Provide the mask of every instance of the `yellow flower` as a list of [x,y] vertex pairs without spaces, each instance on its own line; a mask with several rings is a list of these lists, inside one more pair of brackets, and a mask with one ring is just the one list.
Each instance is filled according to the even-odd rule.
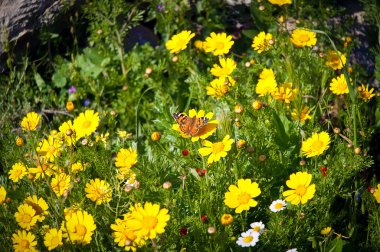
[[131,218],[131,214],[126,214],[125,213],[123,221],[122,219],[116,219],[115,224],[111,224],[111,229],[116,232],[111,233],[114,238],[114,242],[118,244],[118,246],[122,247],[126,247],[125,248],[126,251],[133,250],[131,251],[136,251],[136,247],[140,247],[145,244],[145,240],[138,237],[136,235],[134,231],[127,227],[127,223]]
[[13,234],[12,237],[13,247],[15,252],[35,252],[39,251],[34,247],[37,245],[37,241],[35,240],[35,236],[31,233],[24,230],[17,230],[17,233]]
[[223,214],[220,220],[221,224],[225,226],[230,225],[233,221],[233,216],[229,214]]
[[328,133],[324,131],[320,132],[322,133],[313,133],[313,135],[309,138],[302,142],[302,146],[301,149],[304,155],[305,154],[307,158],[308,157],[318,156],[322,154],[323,152],[329,148],[330,138]]
[[36,214],[34,215],[38,217],[38,221],[41,222],[45,219],[45,215],[46,216],[49,214],[48,209],[49,208],[45,200],[41,197],[42,198],[37,198],[36,194],[32,196],[30,196],[25,199],[24,204],[26,204],[30,206],[34,209],[35,213]]
[[53,162],[56,157],[59,156],[60,152],[61,152],[62,142],[58,136],[54,135],[50,135],[49,134],[48,139],[44,139],[37,145],[39,145],[36,150],[38,154],[44,157],[51,162]]
[[213,52],[213,55],[216,56],[221,55],[228,54],[230,49],[234,43],[235,42],[230,40],[232,40],[232,36],[225,33],[220,33],[216,34],[215,32],[211,32],[210,37],[207,37],[205,42],[204,43],[204,48],[205,52]]
[[35,179],[44,178],[46,177],[44,176],[50,177],[54,172],[55,165],[53,163],[49,163],[46,159],[46,158],[42,156],[39,156],[34,158],[35,167],[29,168],[28,167],[28,171],[29,173],[34,175],[35,177]]
[[48,249],[49,251],[63,245],[62,238],[62,230],[57,230],[56,228],[52,228],[48,230],[44,237],[44,244]]
[[152,133],[151,136],[152,141],[159,141],[161,138],[161,133],[156,131]]
[[190,109],[189,112],[188,118],[194,118],[192,117],[200,118],[204,117],[208,119],[208,122],[202,127],[199,130],[194,136],[191,136],[181,131],[179,126],[177,123],[172,125],[172,129],[173,129],[179,132],[183,138],[187,138],[191,137],[191,141],[194,142],[198,141],[200,139],[205,139],[211,135],[216,131],[217,126],[219,122],[216,120],[211,120],[214,114],[210,112],[206,114],[204,110],[199,110],[198,112],[194,109]]
[[259,80],[255,90],[258,95],[259,93],[259,96],[263,96],[274,93],[276,90],[277,86],[277,82],[276,82],[274,73],[272,69],[268,69],[264,68],[259,77]]
[[58,134],[61,139],[65,139],[64,140],[68,146],[72,146],[72,145],[76,140],[76,135],[73,124],[71,120],[68,121],[63,123],[59,128],[59,132]]
[[160,206],[157,204],[153,204],[149,202],[145,202],[144,207],[140,206],[135,206],[134,209],[131,213],[131,217],[127,223],[127,228],[133,230],[138,237],[148,239],[152,239],[156,238],[157,234],[161,234],[165,232],[165,228],[170,218],[170,216],[167,209],[165,208],[160,209]]
[[17,137],[16,140],[16,145],[20,147],[21,146],[23,145],[23,141],[24,142],[22,137]]
[[222,157],[226,157],[227,156],[227,152],[231,150],[231,146],[234,141],[232,138],[231,140],[229,135],[226,135],[222,141],[220,142],[213,143],[207,140],[203,140],[202,143],[203,147],[198,150],[201,155],[203,156],[207,156],[209,155],[207,163],[210,164],[219,161]]
[[86,110],[83,114],[83,112],[76,118],[74,120],[73,126],[76,133],[76,140],[77,140],[85,136],[88,136],[95,132],[99,124],[99,114],[93,110]]
[[112,189],[110,189],[110,185],[104,180],[100,180],[97,178],[94,180],[90,180],[90,182],[86,184],[85,192],[87,193],[86,196],[88,198],[92,201],[96,202],[96,206],[110,201],[112,197]]
[[312,179],[312,175],[307,173],[308,172],[298,172],[290,175],[290,179],[286,181],[286,185],[293,190],[288,190],[284,192],[283,191],[283,196],[287,198],[284,199],[288,202],[291,202],[291,204],[298,205],[301,201],[301,204],[305,204],[306,202],[314,197],[315,190],[315,184],[310,184]]
[[81,172],[79,171],[83,171],[85,170],[85,166],[83,166],[81,162],[77,162],[71,165],[71,172],[76,173]]
[[273,44],[273,38],[272,34],[263,32],[261,32],[256,36],[254,37],[252,45],[253,49],[259,53],[259,54],[265,51],[269,51],[269,50],[271,46],[271,40]]
[[14,164],[11,169],[8,173],[9,175],[9,180],[10,178],[13,182],[17,182],[23,178],[27,173],[27,169],[24,165],[24,164],[20,162],[15,164]]
[[0,186],[0,205],[3,204],[6,198],[6,195],[7,193],[4,187],[2,186]]
[[349,91],[346,79],[344,75],[345,74],[342,74],[336,78],[332,79],[332,81],[330,84],[330,89],[332,92],[333,93],[337,95],[345,94],[349,93]]
[[18,207],[18,211],[15,214],[15,218],[20,227],[26,230],[30,230],[33,226],[35,226],[37,222],[39,217],[37,215],[36,217],[36,212],[33,208],[33,207],[27,204],[23,204]]
[[215,63],[210,71],[213,76],[220,77],[226,77],[230,76],[236,67],[236,63],[233,59],[229,58],[220,58],[219,60],[220,66],[216,64]]
[[250,179],[239,179],[237,185],[239,186],[231,185],[229,187],[229,192],[226,192],[224,202],[229,208],[236,208],[235,211],[236,213],[240,213],[245,210],[249,210],[252,206],[253,207],[257,206],[258,202],[253,199],[261,194],[261,191],[256,182],[252,183]]
[[219,99],[229,92],[229,87],[227,83],[226,85],[226,80],[224,77],[220,77],[220,78],[215,79],[211,82],[209,86],[206,87],[207,95],[211,96],[217,99]]
[[70,111],[74,110],[75,107],[72,101],[68,101],[66,104],[66,108],[68,112],[72,112]]
[[77,212],[65,216],[66,230],[68,241],[75,243],[84,244],[82,245],[88,244],[91,242],[93,233],[96,228],[96,226],[94,222],[93,216],[89,214],[85,211],[75,211]]
[[380,184],[378,184],[377,187],[374,192],[373,195],[375,198],[378,204],[379,202],[380,204]]
[[30,112],[22,119],[21,124],[22,130],[27,131],[35,131],[40,121],[41,117],[40,115],[34,112]]
[[290,40],[296,47],[314,46],[315,45],[317,41],[316,37],[316,33],[303,29],[296,29],[292,32]]
[[276,88],[273,94],[272,94],[275,99],[277,100],[281,100],[288,104],[296,98],[296,95],[298,91],[297,89],[292,89],[292,83],[284,83],[284,84]]
[[371,98],[375,96],[375,94],[373,94],[374,88],[369,89],[368,85],[366,86],[365,87],[363,83],[359,88],[358,86],[358,91],[359,97],[365,101],[366,102],[368,102]]
[[195,34],[190,31],[185,30],[177,34],[172,36],[172,38],[168,41],[165,43],[167,50],[170,50],[170,53],[178,53],[178,52],[186,49],[189,42],[195,35]]
[[281,6],[285,4],[291,4],[292,2],[292,0],[267,0],[272,4],[273,4]]
[[346,58],[342,53],[338,51],[338,55],[335,51],[331,50],[329,50],[327,53],[326,58],[326,62],[325,64],[335,70],[339,70],[343,68],[343,67],[346,63]]
[[129,182],[133,183],[136,177],[136,174],[130,168],[124,167],[119,167],[117,170],[117,178],[120,180],[129,180]]
[[308,106],[304,106],[302,109],[300,114],[299,114],[297,109],[294,109],[292,113],[291,114],[293,118],[301,123],[303,123],[307,120],[312,118],[311,117],[309,113],[309,108]]
[[97,142],[102,141],[105,147],[106,145],[107,147],[107,142],[109,137],[109,133],[108,132],[104,134],[105,133],[103,133],[96,135],[95,142]]
[[203,50],[203,46],[204,48],[203,44],[204,42],[200,40],[196,40],[194,43],[194,47],[195,47],[200,50]]
[[330,234],[332,228],[330,227],[326,227],[322,229],[320,233],[322,234],[320,235],[328,236],[326,235]]
[[115,166],[123,168],[124,167],[128,169],[129,169],[134,166],[137,162],[137,151],[132,149],[131,147],[128,149],[126,149],[122,148],[117,154],[115,162]]
[[54,192],[57,196],[62,196],[65,192],[67,190],[70,188],[70,176],[65,174],[66,173],[61,173],[61,174],[54,176],[51,182],[51,187]]

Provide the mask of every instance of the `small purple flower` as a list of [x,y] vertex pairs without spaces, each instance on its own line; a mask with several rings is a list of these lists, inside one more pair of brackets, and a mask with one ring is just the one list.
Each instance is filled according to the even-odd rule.
[[68,89],[68,93],[71,94],[76,93],[76,91],[77,91],[75,86],[73,85]]
[[83,104],[84,106],[88,106],[90,104],[90,100],[88,99],[86,99]]
[[165,8],[162,3],[158,3],[160,4],[157,4],[157,9],[159,12],[163,12]]

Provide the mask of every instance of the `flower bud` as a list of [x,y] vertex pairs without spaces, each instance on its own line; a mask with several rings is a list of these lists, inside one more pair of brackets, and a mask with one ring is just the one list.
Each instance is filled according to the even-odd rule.
[[73,134],[73,130],[72,129],[68,129],[68,131],[67,129],[65,133],[66,135],[67,136],[71,136]]
[[82,145],[85,146],[87,145],[89,141],[88,140],[87,138],[84,138],[81,142]]
[[211,233],[211,235],[216,233],[216,228],[212,226],[210,227],[208,227],[207,231],[210,235]]
[[172,183],[169,181],[167,181],[163,183],[163,187],[164,189],[168,190],[172,188]]
[[174,63],[178,61],[179,59],[179,57],[178,56],[174,56],[172,59],[172,63],[173,61]]
[[73,102],[69,101],[66,103],[66,108],[68,112],[72,112],[70,111],[74,110],[75,106],[74,106]]
[[237,144],[237,148],[241,149],[245,147],[246,143],[246,141],[242,139],[240,139],[239,141],[238,139],[236,146]]
[[333,129],[333,130],[335,134],[339,134],[341,132],[340,128],[336,127]]
[[23,145],[23,138],[19,137],[17,137],[16,140],[16,145],[20,147],[21,146]]
[[161,138],[161,133],[156,131],[151,134],[151,139],[154,141],[159,141]]
[[145,74],[149,75],[149,73],[150,75],[153,71],[152,67],[147,67],[145,71]]
[[241,104],[237,104],[236,106],[235,104],[234,111],[236,114],[241,114],[244,110],[243,106]]
[[360,147],[356,147],[354,150],[354,152],[357,156],[358,155],[361,153],[361,148]]
[[304,166],[306,163],[306,161],[305,160],[301,160],[299,163],[300,166]]
[[260,161],[265,161],[266,159],[266,155],[260,155],[259,158]]
[[260,110],[262,107],[262,102],[258,100],[255,100],[252,104],[253,108],[256,110]]

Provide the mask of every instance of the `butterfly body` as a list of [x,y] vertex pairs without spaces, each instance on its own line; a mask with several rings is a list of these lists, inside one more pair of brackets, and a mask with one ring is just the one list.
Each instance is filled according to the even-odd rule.
[[188,117],[188,116],[182,113],[174,113],[173,116],[179,126],[180,130],[184,133],[191,136],[195,136],[199,131],[209,120],[207,117],[203,117],[197,118],[196,116],[192,117]]

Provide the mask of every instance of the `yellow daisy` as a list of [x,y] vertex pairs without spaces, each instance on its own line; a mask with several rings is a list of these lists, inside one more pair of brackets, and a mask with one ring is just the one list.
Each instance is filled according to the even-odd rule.
[[320,155],[326,150],[329,148],[330,138],[329,134],[327,132],[323,131],[320,133],[313,133],[313,135],[309,138],[302,142],[302,146],[301,149],[303,153],[307,157],[319,156]]
[[307,173],[308,172],[298,172],[290,175],[290,179],[286,181],[286,185],[292,190],[283,191],[283,197],[284,195],[286,201],[292,203],[290,204],[298,205],[299,203],[304,204],[309,200],[313,198],[316,189],[315,188],[315,184],[310,184],[312,179],[312,175]]
[[36,194],[31,196],[27,197],[24,202],[26,204],[32,207],[35,211],[35,216],[37,216],[39,222],[42,222],[48,214],[49,214],[48,209],[49,208],[45,200],[41,197],[42,198],[37,198]]
[[380,184],[378,184],[377,187],[374,192],[373,195],[375,198],[378,204],[379,202],[380,204]]
[[37,215],[36,217],[36,212],[33,208],[33,207],[27,204],[23,204],[18,207],[18,211],[15,214],[15,218],[20,227],[26,230],[30,230],[33,226],[35,226],[37,222],[39,217]]
[[285,4],[291,4],[292,2],[292,0],[267,0],[272,4],[273,4],[281,6]]
[[269,50],[271,46],[271,40],[273,44],[273,38],[272,34],[263,32],[261,32],[256,36],[254,38],[252,44],[253,49],[259,53],[259,54],[265,51],[269,51]]
[[206,87],[207,95],[211,96],[217,99],[219,99],[229,92],[229,87],[227,83],[226,85],[226,81],[225,77],[219,77],[221,78],[217,78],[212,81],[209,86]]
[[27,131],[35,131],[40,121],[41,117],[40,115],[34,112],[29,112],[22,120],[20,126],[21,124],[22,130]]
[[222,141],[220,142],[213,143],[207,140],[203,140],[202,143],[203,147],[198,150],[201,155],[203,156],[207,156],[209,155],[207,163],[210,164],[219,161],[222,157],[226,157],[227,156],[227,152],[231,150],[231,146],[234,141],[232,138],[231,140],[229,135],[226,135]]
[[303,29],[296,29],[292,32],[290,40],[296,47],[314,46],[315,45],[317,41],[316,37],[316,33]]
[[12,237],[13,247],[15,252],[36,252],[39,251],[35,248],[37,245],[36,237],[30,232],[28,232],[24,230],[17,230],[17,233],[13,234]]
[[343,68],[343,67],[346,63],[346,57],[340,52],[336,53],[335,51],[331,50],[330,49],[327,53],[326,58],[326,62],[325,64],[335,70],[339,70]]
[[272,69],[267,69],[265,68],[260,74],[258,83],[256,86],[255,90],[258,95],[259,93],[259,96],[263,96],[274,93],[276,91],[277,85],[277,84],[274,73]]
[[126,247],[125,248],[126,251],[133,250],[131,251],[136,251],[136,247],[140,247],[145,244],[145,240],[138,237],[137,236],[133,230],[127,227],[127,223],[130,219],[131,214],[125,214],[124,216],[124,220],[120,219],[116,219],[115,223],[111,225],[111,229],[115,232],[111,233],[114,238],[114,242],[118,244],[118,246],[122,247]]
[[8,173],[9,175],[9,180],[10,178],[13,182],[17,182],[21,180],[27,173],[27,169],[23,163],[19,162],[19,163],[14,164],[11,169]]
[[88,198],[92,201],[96,202],[96,206],[110,201],[112,197],[112,189],[110,189],[110,185],[104,180],[101,180],[97,178],[95,180],[91,179],[89,183],[86,183],[86,189],[85,187],[86,197]]
[[68,241],[75,243],[84,244],[82,245],[88,244],[91,242],[93,233],[96,228],[96,226],[94,222],[93,216],[89,214],[85,211],[75,211],[77,212],[65,216],[66,235],[68,236]]
[[331,227],[326,227],[322,229],[320,233],[321,233],[321,235],[327,236],[329,233],[330,235],[330,233],[332,229]]
[[272,95],[274,98],[274,99],[283,101],[284,103],[288,104],[296,98],[296,95],[298,91],[297,89],[293,89],[292,87],[292,83],[284,83],[284,84],[276,88]]
[[140,206],[135,207],[134,211],[131,212],[131,217],[127,224],[127,228],[133,230],[137,236],[147,239],[152,239],[156,238],[157,234],[161,234],[165,232],[165,228],[170,218],[167,208],[162,208],[157,204],[153,204],[149,202],[144,203],[144,207]]
[[73,142],[74,144],[76,140],[76,135],[73,124],[71,120],[68,121],[63,123],[59,128],[59,136],[62,140],[63,138],[65,142],[68,146],[72,146]]
[[374,88],[369,89],[368,85],[366,86],[365,87],[363,83],[361,86],[357,88],[358,90],[358,92],[359,98],[363,99],[365,102],[369,102],[370,99],[376,95],[374,93],[373,95]]
[[6,199],[6,193],[7,195],[6,189],[2,186],[0,186],[0,205],[3,204]]
[[69,189],[71,185],[70,182],[71,179],[70,176],[65,174],[64,172],[53,177],[52,181],[51,182],[51,187],[54,192],[57,196],[62,196],[65,192],[65,191]]
[[129,169],[134,166],[137,162],[137,151],[132,149],[131,147],[127,149],[121,148],[117,154],[115,162],[115,166],[118,167],[122,168],[124,167],[128,169]]
[[57,230],[56,228],[52,228],[48,230],[44,237],[44,244],[48,249],[49,251],[54,249],[63,245],[62,238],[62,230]]
[[207,37],[205,42],[203,43],[205,52],[213,52],[213,55],[216,56],[227,54],[229,53],[229,51],[234,43],[235,42],[230,40],[232,40],[232,36],[225,33],[220,33],[216,34],[215,32],[211,32],[210,37]]
[[33,174],[35,179],[44,178],[45,178],[45,176],[49,177],[54,174],[54,170],[56,170],[56,167],[54,163],[49,163],[45,157],[41,156],[36,156],[34,159],[34,161],[35,167],[28,168],[28,172],[29,174]]
[[62,142],[60,138],[55,135],[50,135],[49,134],[48,139],[44,139],[37,145],[39,145],[36,150],[38,154],[44,157],[51,162],[53,162],[56,157],[60,155],[62,144]]
[[170,40],[165,43],[167,50],[170,50],[170,53],[177,53],[181,51],[186,49],[189,42],[195,35],[195,34],[190,31],[185,30],[177,34],[172,36]]
[[213,76],[220,77],[225,77],[230,76],[235,69],[236,67],[236,63],[233,59],[229,58],[220,58],[219,60],[220,66],[216,64],[215,63],[210,71]]
[[181,131],[179,126],[177,123],[172,125],[172,129],[173,129],[179,132],[183,138],[187,138],[191,137],[191,141],[194,142],[198,141],[200,139],[205,139],[210,136],[215,132],[219,122],[216,120],[211,120],[214,115],[212,112],[208,112],[206,115],[204,110],[199,110],[198,113],[195,109],[191,109],[190,108],[188,117],[190,118],[197,117],[195,118],[200,118],[204,117],[208,119],[208,122],[202,127],[199,130],[194,136],[191,136]]
[[235,213],[240,213],[245,210],[249,210],[252,206],[253,207],[257,206],[258,202],[253,199],[261,194],[261,191],[256,182],[252,183],[250,179],[239,179],[237,185],[229,185],[229,191],[225,193],[225,197],[224,202],[229,208],[235,208]]
[[336,78],[332,79],[332,81],[330,84],[330,89],[332,92],[333,93],[337,95],[345,94],[349,93],[349,91],[346,79],[344,75],[345,74],[342,74]]
[[85,166],[83,166],[81,162],[77,162],[71,165],[71,172],[73,173],[77,173],[81,171],[84,171],[85,170]]
[[293,118],[301,123],[303,123],[307,120],[312,118],[311,117],[309,113],[310,111],[308,106],[304,106],[301,111],[301,113],[299,113],[297,109],[294,109],[292,113],[291,111],[291,114]]
[[74,119],[73,127],[75,132],[76,132],[76,140],[77,140],[85,136],[88,136],[95,132],[96,130],[99,125],[99,121],[100,121],[98,112],[96,112],[93,110],[87,110],[83,113],[82,111],[78,117]]

